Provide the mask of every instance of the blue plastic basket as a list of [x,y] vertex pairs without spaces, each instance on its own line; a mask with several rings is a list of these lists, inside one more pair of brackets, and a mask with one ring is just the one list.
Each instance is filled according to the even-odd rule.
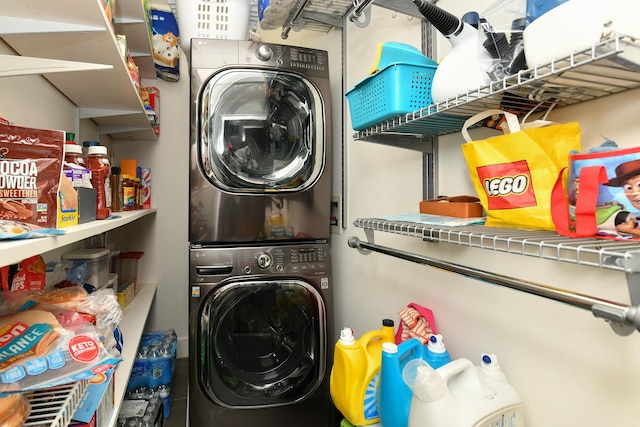
[[399,115],[406,114],[428,106],[432,104],[431,90],[433,78],[437,65],[419,65],[400,63],[393,63],[382,70],[364,79],[345,94],[349,104],[353,129],[358,131],[385,121]]

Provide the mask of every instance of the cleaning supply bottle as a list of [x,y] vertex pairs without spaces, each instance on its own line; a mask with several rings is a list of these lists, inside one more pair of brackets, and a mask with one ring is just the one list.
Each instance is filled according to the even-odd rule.
[[504,425],[524,426],[524,405],[521,396],[517,391],[510,383],[498,362],[498,357],[494,354],[481,353],[481,362],[477,369],[480,380],[489,387],[493,389],[505,406],[502,410],[505,415],[505,420],[509,422]]
[[353,331],[349,328],[345,328],[340,332],[340,337],[335,346],[334,361],[330,376],[330,393],[335,406],[351,424],[361,426],[377,423],[379,419],[375,398],[375,387],[380,369],[382,348],[383,343],[393,343],[395,339],[394,334],[394,322],[390,319],[384,319],[381,329],[369,331],[357,339],[353,335]]
[[455,16],[436,6],[430,0],[413,0],[419,11],[451,44],[452,48],[439,63],[433,77],[431,92],[433,102],[441,102],[488,84],[491,80],[486,70],[492,63],[492,58],[488,51],[483,48],[483,35],[480,30],[465,22]]
[[416,378],[411,385],[413,392],[408,423],[408,427],[482,427],[496,425],[515,427],[523,427],[522,402],[517,395],[501,386],[497,386],[492,381],[499,378],[492,366],[488,366],[488,377],[494,378],[487,383],[480,371],[485,368],[474,366],[470,360],[462,358],[453,361],[435,370],[426,364],[417,368]]
[[423,347],[424,351],[424,360],[432,367],[436,369],[452,361],[451,358],[440,334],[431,334],[428,343]]
[[412,338],[397,345],[392,343],[384,343],[382,349],[382,356],[379,380],[376,389],[376,403],[381,424],[385,427],[407,427],[412,391],[403,379],[403,369],[415,360],[425,363],[422,359],[423,351],[423,346],[420,340],[416,338]]

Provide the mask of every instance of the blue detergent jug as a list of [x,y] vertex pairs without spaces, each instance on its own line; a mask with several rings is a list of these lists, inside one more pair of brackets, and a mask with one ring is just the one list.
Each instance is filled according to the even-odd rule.
[[382,357],[379,377],[376,389],[376,402],[380,423],[385,427],[407,427],[410,407],[412,396],[412,391],[402,378],[402,371],[406,365],[413,360],[421,360],[423,356],[423,345],[417,338],[412,338],[397,345],[392,343],[384,343],[382,349]]
[[442,335],[438,334],[431,334],[428,343],[424,347],[424,351],[423,358],[430,366],[436,369],[452,361],[451,358],[442,339]]

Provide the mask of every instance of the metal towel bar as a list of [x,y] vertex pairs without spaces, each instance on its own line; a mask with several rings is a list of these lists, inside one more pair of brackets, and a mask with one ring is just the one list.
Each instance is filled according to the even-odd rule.
[[630,334],[635,330],[640,331],[640,307],[631,306],[540,284],[490,272],[404,251],[372,243],[362,241],[357,237],[351,236],[348,241],[348,245],[353,248],[368,250],[455,273],[467,277],[506,287],[553,300],[591,311],[595,317],[603,319],[608,322],[617,334],[625,336]]

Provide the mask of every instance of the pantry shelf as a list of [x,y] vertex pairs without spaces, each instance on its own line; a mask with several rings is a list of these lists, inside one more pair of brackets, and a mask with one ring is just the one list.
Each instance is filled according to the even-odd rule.
[[[156,284],[145,284],[140,286],[140,290],[131,304],[124,309],[120,327],[122,333],[126,340],[121,356],[122,361],[117,365],[115,375],[114,408],[106,426],[115,426],[118,414],[125,394],[129,376],[133,368],[138,346],[156,291]],[[31,406],[31,411],[24,426],[53,427],[64,427],[68,425],[87,388],[88,380],[85,380],[51,388],[27,393],[27,398]]]
[[[354,221],[355,226],[364,229],[368,242],[362,242],[354,235],[349,240],[349,247],[371,250],[403,259],[438,268],[506,287],[548,298],[592,311],[595,316],[609,321],[616,332],[621,335],[627,335],[636,330],[640,331],[640,270],[640,244],[630,241],[587,238],[574,239],[561,236],[553,232],[535,231],[479,226],[442,227],[402,221],[393,221],[376,218],[359,218]],[[618,271],[626,273],[630,296],[631,306],[626,305],[505,276],[399,250],[374,244],[374,231],[419,238],[425,241],[448,243],[490,250]]]
[[[16,66],[16,60],[0,60],[0,76],[13,76],[27,74],[41,74],[83,112],[83,118],[91,118],[98,126],[101,134],[107,134],[117,140],[157,140],[136,86],[132,80],[130,71],[116,40],[116,33],[126,35],[130,52],[136,56],[137,65],[142,77],[155,79],[155,68],[151,54],[151,41],[148,29],[148,17],[142,3],[134,0],[125,0],[116,3],[115,24],[102,7],[102,2],[78,0],[61,1],[26,0],[15,2],[5,2],[0,17],[0,38],[15,51],[18,57],[40,58],[40,61],[25,59],[34,63],[27,68]],[[88,111],[97,112],[91,116],[86,116]]]
[[557,108],[588,101],[640,87],[640,47],[635,40],[623,35],[618,35],[613,38],[594,44],[591,48],[575,52],[568,56],[545,65],[526,70],[447,100],[404,115],[397,116],[375,126],[357,132],[353,139],[379,143],[394,144],[399,135],[413,135],[417,138],[428,136],[437,136],[459,132],[466,119],[479,112],[495,108],[513,111],[521,115],[533,110],[543,112],[551,108]]
[[95,221],[65,228],[65,234],[57,236],[52,236],[15,240],[6,240],[0,241],[0,264],[3,266],[17,263],[26,258],[53,250],[120,227],[144,217],[156,213],[157,209],[147,209],[127,212],[120,212],[116,214],[110,219]]
[[355,226],[370,232],[377,231],[420,238],[426,241],[450,243],[466,246],[540,258],[605,269],[634,273],[640,272],[640,246],[637,242],[588,238],[577,239],[559,236],[556,232],[537,231],[479,226],[441,227],[408,222],[400,222],[374,218],[359,218],[354,221]]

